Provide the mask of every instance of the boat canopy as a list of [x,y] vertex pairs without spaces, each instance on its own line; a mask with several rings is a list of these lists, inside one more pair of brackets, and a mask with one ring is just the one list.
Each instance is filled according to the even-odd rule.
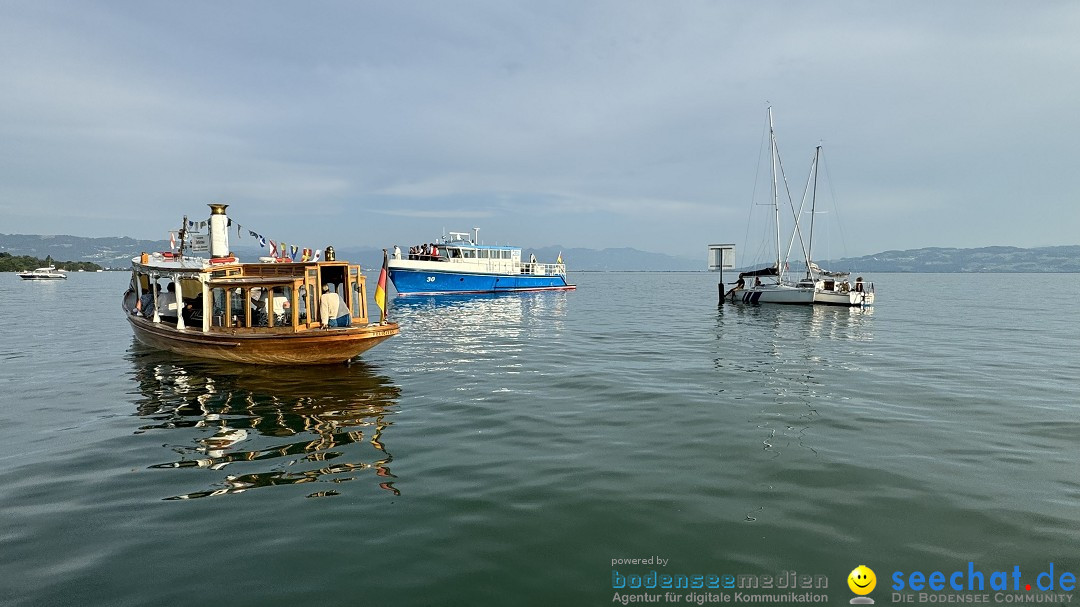
[[746,277],[767,276],[778,276],[780,271],[775,267],[771,267],[758,270],[742,272],[739,275],[740,278]]

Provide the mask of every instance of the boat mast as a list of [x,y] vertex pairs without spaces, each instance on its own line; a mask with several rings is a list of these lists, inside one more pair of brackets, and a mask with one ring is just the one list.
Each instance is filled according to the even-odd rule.
[[813,165],[813,182],[812,197],[811,220],[809,235],[809,241],[807,247],[807,278],[814,278],[811,265],[812,255],[812,249],[814,225],[816,210],[816,192],[818,172],[818,165],[821,148],[819,144],[815,150],[815,155]]
[[182,259],[184,252],[188,220],[186,215],[184,215],[182,221],[182,225],[180,229],[178,234],[179,238],[179,254]]
[[779,283],[783,275],[783,269],[781,263],[780,224],[779,216],[777,174],[777,153],[771,105],[768,108],[768,116],[770,140],[773,203],[774,209],[776,237],[776,267],[778,272],[777,281]]

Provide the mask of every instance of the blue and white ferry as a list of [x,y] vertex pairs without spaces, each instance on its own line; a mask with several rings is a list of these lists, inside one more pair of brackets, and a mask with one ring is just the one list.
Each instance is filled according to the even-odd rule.
[[532,257],[527,261],[523,261],[520,247],[478,244],[478,229],[474,228],[474,233],[452,232],[433,243],[414,248],[404,255],[396,245],[388,263],[389,275],[399,295],[419,295],[556,290],[573,290],[577,286],[567,283],[565,276],[566,271],[560,255],[556,263],[539,263]]

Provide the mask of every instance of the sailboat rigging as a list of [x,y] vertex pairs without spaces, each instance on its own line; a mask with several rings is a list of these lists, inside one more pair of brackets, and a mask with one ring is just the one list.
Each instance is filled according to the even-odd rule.
[[[857,278],[853,286],[847,279],[850,273],[825,271],[812,261],[818,176],[822,146],[816,146],[802,201],[797,211],[792,203],[777,145],[772,110],[770,106],[767,111],[772,175],[772,212],[775,228],[776,260],[773,266],[740,273],[736,285],[724,295],[724,299],[736,303],[775,303],[809,305],[816,304],[854,306],[872,306],[875,298],[873,284],[863,282],[861,277]],[[782,250],[778,175],[783,179],[784,187],[792,213],[793,225],[785,257]],[[794,283],[787,274],[788,262],[797,238],[806,266],[805,277]],[[809,235],[807,241],[803,239],[800,219],[805,205],[807,191],[810,195],[811,203]],[[747,278],[754,278],[754,285],[746,285]]]

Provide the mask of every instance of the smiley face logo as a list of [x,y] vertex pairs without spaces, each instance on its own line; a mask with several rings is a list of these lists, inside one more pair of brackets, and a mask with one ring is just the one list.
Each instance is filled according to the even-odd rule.
[[876,575],[871,569],[863,565],[861,565],[852,570],[847,579],[849,587],[853,593],[860,595],[866,595],[873,591],[876,585]]

